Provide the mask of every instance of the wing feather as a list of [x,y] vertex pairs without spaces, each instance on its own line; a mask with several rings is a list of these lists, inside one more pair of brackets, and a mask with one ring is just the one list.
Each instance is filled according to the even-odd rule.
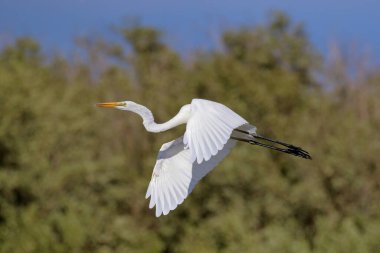
[[184,145],[184,135],[171,142],[162,145],[152,174],[152,178],[147,189],[146,198],[150,198],[149,208],[157,207],[155,213],[157,217],[163,214],[165,215],[182,203],[187,196],[191,193],[197,183],[215,167],[230,151],[235,144],[235,140],[229,140],[225,146],[221,149],[217,155],[213,156],[207,161],[205,161],[200,164],[192,160],[191,151]]
[[145,198],[147,199],[150,195],[151,197],[151,192],[152,186],[151,188],[151,183],[149,183]]
[[191,105],[191,115],[189,120],[187,123],[185,135],[183,141],[186,146],[190,149],[192,162],[196,160],[199,165],[203,161],[208,161],[220,151],[228,141],[233,130],[234,129],[240,126],[248,123],[247,121],[227,107],[219,103],[202,99],[193,99]]
[[[159,201],[158,193],[160,189],[161,188],[157,187],[155,189],[155,196],[156,212],[156,216],[161,214],[162,212],[161,204],[157,201]],[[156,183],[155,185],[157,186]]]
[[155,204],[153,196],[151,196],[150,203],[149,204],[149,208],[152,209],[153,208]]
[[223,143],[223,136],[224,136],[229,133],[228,132],[227,129],[222,128],[225,126],[221,125],[218,127],[214,120],[213,120],[208,121],[208,122],[212,131],[209,131],[211,135],[215,138],[212,139],[216,142],[216,147],[217,147],[213,155],[215,155],[220,148],[221,147],[221,143]]
[[[218,144],[213,141],[218,139],[218,135],[214,132],[216,131],[208,131],[210,132],[205,132],[205,143],[207,144],[209,156],[205,157],[208,161],[211,157],[212,156],[216,154],[218,149]],[[210,121],[206,121],[205,123],[208,127],[213,128],[212,122]]]

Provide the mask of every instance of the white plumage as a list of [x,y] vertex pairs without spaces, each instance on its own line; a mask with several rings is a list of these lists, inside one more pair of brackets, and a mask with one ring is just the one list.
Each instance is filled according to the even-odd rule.
[[238,127],[248,122],[230,109],[223,105],[215,102],[202,99],[193,99],[191,105],[191,114],[186,126],[186,131],[184,135],[184,143],[191,151],[191,160],[194,161],[196,160],[199,165],[203,161],[207,161],[221,150],[228,140],[233,130]]
[[[225,158],[238,140],[247,142],[251,144],[258,145],[310,159],[310,157],[306,151],[288,144],[272,140],[256,135],[256,128],[240,116],[227,107],[219,103],[203,99],[193,99],[191,103],[182,107],[178,114],[170,120],[161,124],[154,123],[154,118],[150,110],[143,106],[131,101],[100,103],[96,106],[105,107],[111,107],[134,112],[138,114],[142,117],[145,128],[151,132],[160,132],[165,131],[181,124],[186,124],[186,131],[184,135],[170,142],[163,144],[158,154],[156,163],[154,167],[151,180],[146,193],[146,198],[150,198],[149,208],[156,206],[156,216],[165,215],[182,203],[187,196],[191,193],[197,183]],[[288,147],[288,149],[283,149],[261,143],[255,140],[259,138]]]
[[229,140],[217,154],[210,159],[199,164],[192,161],[190,149],[186,148],[183,142],[183,137],[180,137],[175,140],[164,144],[161,148],[159,153],[157,159],[148,188],[146,195],[146,199],[150,197],[150,202],[149,207],[152,208],[156,205],[156,217],[160,216],[162,212],[165,215],[182,203],[187,196],[191,193],[197,183],[215,167],[230,151],[237,141],[233,140]]
[[163,144],[157,157],[157,159],[147,191],[146,198],[150,198],[149,208],[156,206],[156,216],[165,215],[182,203],[186,197],[190,194],[197,183],[201,179],[213,169],[230,151],[235,144],[235,140],[229,140],[233,129],[234,129],[248,122],[225,106],[215,102],[202,99],[193,99],[191,104],[189,117],[187,122],[185,134],[173,141]]

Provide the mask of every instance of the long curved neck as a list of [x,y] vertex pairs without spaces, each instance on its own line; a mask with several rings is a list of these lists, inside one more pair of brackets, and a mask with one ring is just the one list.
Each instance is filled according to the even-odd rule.
[[154,121],[154,117],[152,113],[149,109],[144,106],[136,104],[132,110],[130,110],[140,115],[143,120],[143,124],[147,131],[150,132],[162,132],[170,129],[182,124],[186,123],[188,119],[184,114],[180,112],[175,116],[171,119],[165,123],[159,124]]

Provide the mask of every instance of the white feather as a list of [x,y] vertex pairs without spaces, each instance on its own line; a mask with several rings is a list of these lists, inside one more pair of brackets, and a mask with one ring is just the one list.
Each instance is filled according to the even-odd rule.
[[240,126],[248,123],[247,121],[227,107],[219,103],[202,99],[193,99],[191,105],[191,114],[187,123],[184,140],[184,144],[189,147],[191,154],[191,160],[194,161],[196,160],[199,165],[203,161],[207,161],[218,153],[228,141],[233,130],[234,129]]
[[219,103],[202,99],[193,99],[191,104],[184,105],[174,117],[168,121],[160,124],[155,122],[152,112],[144,106],[131,101],[100,103],[97,106],[106,107],[114,107],[121,110],[125,110],[137,113],[143,120],[143,124],[147,131],[156,133],[168,130],[182,124],[187,124],[185,135],[173,141],[166,143],[161,147],[145,197],[150,199],[149,208],[156,206],[156,216],[165,215],[182,203],[187,196],[191,193],[197,183],[207,174],[228,154],[236,142],[229,137],[240,138],[242,134],[232,130],[239,128],[250,133],[255,133],[256,127],[249,125],[247,121],[227,107]]
[[215,167],[230,151],[236,142],[233,140],[229,140],[216,155],[211,157],[210,159],[199,164],[191,159],[191,151],[185,147],[182,136],[173,141],[166,143],[162,146],[158,155],[156,164],[153,171],[151,181],[149,184],[146,197],[151,197],[149,207],[151,208],[156,204],[156,215],[158,218],[161,214],[165,215],[182,203],[187,196],[191,193],[197,183]]

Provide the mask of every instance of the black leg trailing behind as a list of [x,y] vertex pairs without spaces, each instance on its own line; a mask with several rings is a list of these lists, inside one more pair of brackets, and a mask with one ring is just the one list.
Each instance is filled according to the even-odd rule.
[[[275,150],[289,154],[307,159],[312,159],[312,158],[308,152],[299,147],[279,141],[270,139],[256,134],[250,134],[250,133],[243,130],[237,129],[235,129],[235,131],[248,135],[248,139],[237,137],[230,137],[233,139],[240,141],[246,142],[253,145],[257,145],[263,147]],[[264,143],[263,143],[258,140],[263,140],[267,142],[278,144],[283,146],[287,148],[282,148]]]

